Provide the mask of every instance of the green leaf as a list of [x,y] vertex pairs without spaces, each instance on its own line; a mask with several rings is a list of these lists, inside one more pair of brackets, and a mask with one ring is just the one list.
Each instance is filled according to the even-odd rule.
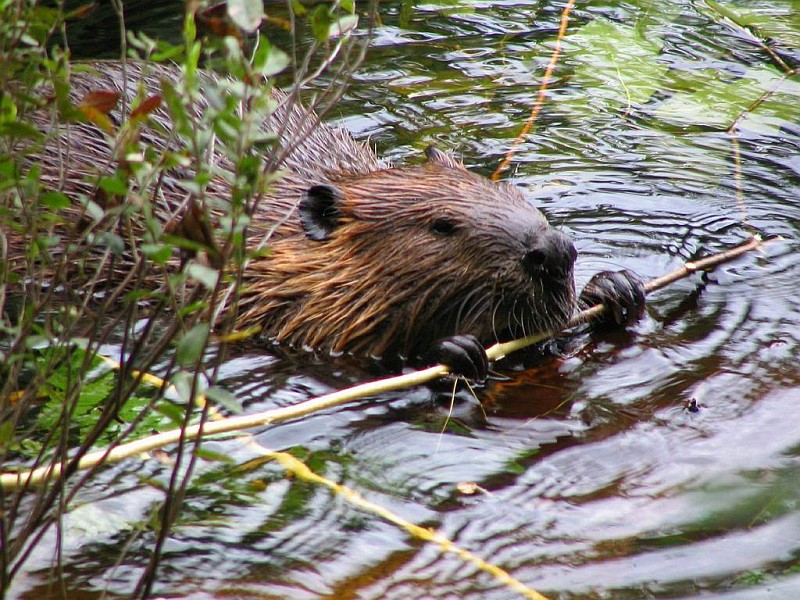
[[207,307],[207,302],[202,300],[186,305],[182,307],[178,310],[177,314],[180,318],[184,318],[189,315],[199,310],[201,310]]
[[291,6],[292,10],[296,16],[304,16],[308,13],[306,7],[302,4],[301,0],[291,0]]
[[209,331],[209,327],[207,323],[202,322],[197,324],[184,334],[178,344],[177,351],[177,361],[180,366],[189,367],[197,363],[202,356],[205,349]]
[[234,24],[247,33],[252,33],[257,30],[261,23],[263,15],[263,0],[227,0],[227,12],[229,17]]
[[135,303],[143,300],[160,301],[164,301],[167,299],[165,294],[160,293],[145,289],[137,289],[139,290],[134,290],[125,294],[124,299],[126,303]]
[[[89,338],[83,337],[70,337],[69,344],[74,346],[80,349],[85,352],[89,348],[90,344]],[[96,362],[99,359],[95,359]]]
[[321,43],[327,41],[330,33],[330,28],[332,20],[329,8],[324,4],[320,4],[314,9],[309,18],[312,32],[317,41]]
[[180,400],[185,403],[189,403],[193,400],[192,393],[192,387],[194,379],[193,375],[185,371],[181,370],[173,374],[172,383],[174,386]]
[[215,288],[218,280],[219,274],[217,270],[193,262],[186,267],[186,274],[192,279],[199,282],[210,290]]
[[176,62],[180,61],[184,51],[183,46],[171,44],[171,43],[159,40],[157,43],[157,51],[152,54],[151,59],[157,62],[166,62],[171,61]]
[[51,248],[58,246],[61,240],[61,237],[56,235],[38,235],[35,239],[38,246],[44,249]]
[[14,428],[13,424],[11,420],[7,420],[0,423],[0,449],[3,449],[4,451],[9,448],[14,438]]
[[253,67],[255,71],[265,78],[271,77],[280,73],[286,69],[290,63],[290,59],[288,55],[280,49],[272,46],[265,39],[258,48],[253,59]]
[[223,388],[216,386],[212,386],[207,389],[205,394],[208,399],[224,407],[232,413],[237,414],[243,413],[243,407],[240,401],[233,393]]
[[[187,55],[191,52],[190,48],[193,46],[197,35],[195,19],[192,11],[187,10],[185,16],[183,26],[183,34],[184,40],[187,50]],[[190,60],[186,61],[190,63]]]
[[146,244],[141,244],[141,250],[149,259],[158,264],[164,264],[168,261],[172,254],[172,249],[170,246],[163,244]]
[[330,25],[328,35],[329,38],[339,37],[347,34],[357,27],[359,19],[357,15],[351,14],[350,15],[346,15],[339,18]]
[[180,248],[193,251],[201,252],[205,252],[209,250],[208,246],[203,243],[188,239],[183,237],[170,234],[164,234],[162,240],[167,244],[174,248]]
[[155,410],[169,420],[173,426],[180,427],[183,425],[184,417],[184,409],[176,405],[169,402],[162,402],[155,406]]
[[89,216],[96,222],[98,222],[103,219],[105,213],[102,207],[98,204],[92,200],[82,195],[79,199],[81,203],[84,207]]
[[254,132],[253,132],[248,141],[257,152],[265,153],[275,147],[279,138],[274,132],[266,132],[260,129]]
[[[724,3],[713,0],[704,0],[706,4],[719,14],[743,28],[754,30],[758,38],[771,40],[787,48],[800,48],[800,12],[796,3],[788,2],[760,3],[756,4],[752,7],[740,6],[729,6]],[[699,3],[698,7],[701,11],[704,3]],[[715,19],[718,16],[711,13]]]
[[56,191],[48,191],[41,194],[39,197],[40,202],[47,207],[52,209],[57,210],[69,207],[71,203],[68,197],[63,193]]
[[178,132],[185,132],[190,131],[191,127],[187,112],[182,103],[182,99],[180,94],[172,83],[165,79],[161,84],[162,96],[166,103],[169,109],[169,115],[172,120],[174,130]]
[[16,122],[18,111],[17,107],[11,95],[7,94],[0,98],[0,122],[7,123],[11,123]]
[[196,451],[197,456],[207,461],[212,462],[218,462],[231,463],[235,462],[231,456],[219,452],[215,452],[205,448],[200,447]]
[[122,175],[119,173],[112,177],[104,177],[100,178],[98,185],[103,190],[108,193],[122,196],[126,195],[128,191],[127,183]]
[[[50,398],[43,407],[37,419],[37,425],[44,430],[53,430],[67,424],[70,428],[76,428],[81,438],[96,426],[97,419],[115,386],[116,373],[108,372],[94,379],[84,379],[87,372],[83,370],[85,353],[79,350],[72,350],[70,358],[48,378],[47,385],[41,391]],[[63,423],[68,409],[70,411],[68,424]],[[80,387],[76,389],[72,386],[80,380]]]
[[94,242],[96,245],[105,246],[113,253],[116,255],[120,255],[124,253],[125,246],[121,237],[114,233],[106,231],[95,237]]
[[7,159],[0,162],[0,181],[5,180],[9,182],[13,182],[17,175],[16,165],[12,159]]
[[743,76],[733,81],[719,71],[710,69],[702,72],[691,82],[692,90],[676,93],[660,104],[655,114],[660,120],[683,127],[698,127],[726,129],[746,110],[767,91],[773,87],[782,75],[772,67],[767,66],[748,69]]
[[779,135],[786,122],[800,122],[800,81],[787,79],[782,81],[776,92],[771,94],[760,104],[748,113],[743,121],[739,123],[739,128],[754,131],[769,131],[771,135]]
[[48,337],[41,335],[29,335],[24,338],[24,343],[26,347],[33,350],[47,348],[50,344],[50,340]]
[[566,46],[571,62],[576,64],[574,78],[579,85],[573,87],[591,96],[593,100],[600,98],[617,105],[639,104],[648,101],[661,86],[668,67],[658,60],[663,43],[659,37],[646,34],[633,27],[598,18],[580,28],[566,38]]
[[12,122],[8,122],[0,123],[0,136],[29,139],[39,139],[43,137],[43,134],[38,129],[27,123],[16,121],[18,122]]

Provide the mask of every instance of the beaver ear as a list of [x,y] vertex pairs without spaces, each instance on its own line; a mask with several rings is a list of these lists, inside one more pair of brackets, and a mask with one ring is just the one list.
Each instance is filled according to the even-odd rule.
[[339,189],[330,185],[318,185],[309,188],[299,204],[299,212],[301,224],[306,236],[313,241],[325,241],[340,224],[340,220],[343,215],[339,206],[344,197]]
[[465,170],[465,168],[462,164],[432,145],[427,147],[424,151],[427,161],[427,162],[454,169]]

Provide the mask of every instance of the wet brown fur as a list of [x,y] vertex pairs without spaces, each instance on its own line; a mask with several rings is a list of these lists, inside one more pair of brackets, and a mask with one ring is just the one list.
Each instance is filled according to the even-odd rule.
[[[269,254],[252,261],[246,268],[237,326],[261,325],[266,336],[281,343],[335,352],[411,356],[421,352],[438,338],[464,333],[474,334],[484,343],[562,325],[571,315],[575,301],[571,264],[565,272],[545,272],[535,277],[520,267],[520,259],[539,238],[552,232],[544,217],[511,185],[493,183],[437,152],[422,165],[385,168],[368,147],[355,143],[347,133],[317,122],[315,116],[293,105],[280,110],[268,127],[280,128],[283,147],[302,140],[282,166],[287,172],[262,201],[253,219],[251,244],[260,244],[269,232]],[[50,184],[74,195],[79,189],[88,194],[91,186],[78,181],[96,165],[110,162],[110,149],[94,127],[80,124],[44,153],[44,172]],[[325,240],[313,240],[307,236],[295,209],[306,190],[315,185],[331,185],[341,193],[339,224]],[[122,88],[122,72],[117,62],[99,63],[71,80],[77,98],[88,89]],[[172,218],[185,199],[185,192],[168,182],[158,209],[164,220]],[[148,88],[152,89],[160,78],[177,81],[177,70],[159,66],[149,77]],[[58,150],[72,153],[67,180],[58,182]],[[131,62],[128,66],[128,93],[134,92],[141,76],[141,66]],[[220,181],[209,187],[209,194],[224,197],[227,187]],[[148,131],[142,136],[150,143],[164,144],[163,135]],[[454,229],[444,234],[435,227],[444,220]]]
[[[329,241],[309,242],[292,219],[285,228],[294,234],[272,242],[270,259],[252,263],[239,324],[262,323],[277,341],[335,351],[365,352],[379,356],[398,351],[405,356],[419,353],[437,339],[458,333],[472,333],[487,344],[509,334],[528,334],[561,324],[568,318],[573,303],[571,278],[534,281],[520,270],[516,259],[525,249],[512,233],[521,221],[535,236],[548,226],[512,186],[495,184],[456,165],[431,161],[421,166],[390,169],[333,181],[346,197],[343,209],[345,219]],[[460,229],[445,238],[431,231],[431,224],[445,216]]]

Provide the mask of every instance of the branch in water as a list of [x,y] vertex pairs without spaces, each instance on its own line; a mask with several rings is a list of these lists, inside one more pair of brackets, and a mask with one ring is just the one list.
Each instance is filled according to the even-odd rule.
[[[689,261],[674,271],[648,281],[644,286],[645,291],[649,294],[698,271],[707,271],[732,260],[752,250],[762,247],[764,242],[761,237],[756,235],[746,242],[728,250],[694,261]],[[508,342],[495,344],[486,351],[490,360],[498,360],[511,353],[547,339],[556,336],[559,331],[546,331],[535,335]],[[606,309],[605,305],[599,304],[580,312],[570,320],[564,329],[570,329],[577,326],[595,319],[604,313]]]
[[[240,431],[297,418],[378,394],[423,384],[449,374],[448,368],[442,364],[422,370],[365,383],[290,406],[242,416],[223,418],[219,420],[165,432],[119,446],[110,450],[100,450],[84,455],[77,466],[80,471],[103,463],[113,463],[132,456],[179,442],[216,434]],[[752,250],[760,248],[766,243],[759,236],[754,236],[748,242],[723,252],[694,261],[690,261],[674,271],[647,282],[644,287],[648,294],[699,271],[707,271],[732,260]],[[7,490],[43,483],[59,477],[62,471],[62,464],[18,473],[3,473],[0,477],[0,488]],[[553,336],[560,332],[545,332],[538,335],[495,345],[486,350],[490,360],[499,360],[508,354]],[[599,316],[606,308],[602,305],[598,305],[578,313],[565,328],[572,328]],[[120,365],[106,358],[118,370]]]

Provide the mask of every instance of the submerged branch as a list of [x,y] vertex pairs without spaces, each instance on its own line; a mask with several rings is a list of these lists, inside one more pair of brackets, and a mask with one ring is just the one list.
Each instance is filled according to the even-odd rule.
[[563,40],[565,36],[569,21],[569,17],[576,0],[568,0],[562,12],[560,24],[549,63],[542,78],[536,98],[528,118],[502,161],[490,177],[492,181],[498,181],[503,172],[508,168],[514,155],[518,148],[527,137],[544,105],[547,98],[547,92],[553,79],[553,74],[560,58]]
[[442,552],[454,554],[463,561],[494,577],[497,581],[526,598],[533,600],[547,600],[546,597],[526,585],[503,569],[482,559],[468,550],[462,548],[439,532],[414,524],[382,506],[366,499],[356,491],[315,473],[305,463],[288,453],[270,451],[262,448],[260,452],[266,459],[275,460],[289,473],[298,479],[319,485],[323,485],[352,504],[389,522],[403,529],[415,538],[437,545]]

